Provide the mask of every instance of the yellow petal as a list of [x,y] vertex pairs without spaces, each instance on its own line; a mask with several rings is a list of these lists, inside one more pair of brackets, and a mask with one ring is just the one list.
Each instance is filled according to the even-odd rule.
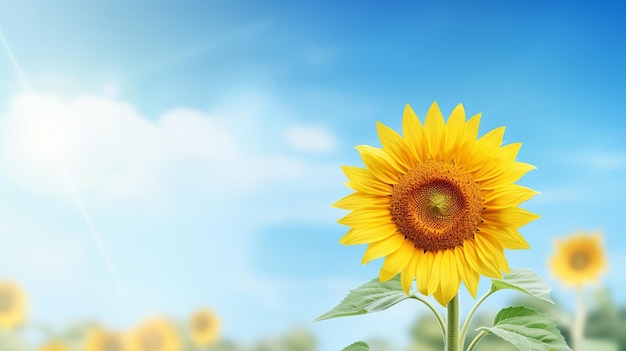
[[401,273],[401,282],[402,288],[407,295],[410,293],[410,288],[413,281],[415,277],[410,275],[409,273],[405,273],[405,270],[408,271],[408,265]]
[[502,146],[500,149],[500,153],[499,157],[501,158],[502,162],[514,162],[521,148],[522,144],[521,142],[515,142],[517,143],[513,143],[506,145]]
[[348,232],[341,238],[339,242],[346,245],[353,245],[366,244],[383,240],[388,238],[397,232],[397,229],[394,223],[383,223],[378,225],[368,226],[364,226],[354,227],[348,230]]
[[504,255],[504,252],[497,257],[498,259],[499,269],[506,274],[510,274],[510,267],[506,258]]
[[415,250],[411,241],[409,240],[405,240],[398,250],[391,254],[387,256],[380,271],[379,278],[381,282],[387,281],[394,277],[407,265],[408,265],[411,259],[413,251]]
[[480,230],[482,234],[491,238],[498,241],[503,248],[508,249],[529,249],[530,247],[526,240],[522,236],[517,229],[507,227],[501,228],[495,228],[488,226],[481,226]]
[[510,273],[509,264],[504,256],[504,249],[498,240],[491,236],[485,234],[482,232],[474,238],[480,243],[479,246],[485,249],[483,257],[487,257],[491,263],[497,267],[498,272]]
[[372,175],[372,174],[369,170],[352,166],[342,166],[343,171],[350,181],[346,185],[355,190],[369,194],[376,195],[382,195],[386,196],[392,193],[392,186],[381,181]]
[[392,129],[377,121],[377,130],[382,146],[387,153],[396,163],[402,173],[406,173],[411,168],[413,163],[410,158],[406,143],[399,134]]
[[493,259],[494,263],[496,263],[499,271],[506,273],[510,273],[510,269],[507,261],[504,255],[504,251],[502,245],[496,240],[492,237],[485,235],[480,234],[483,239],[487,240],[485,241],[490,243],[491,251],[491,256]]
[[500,209],[488,208],[484,211],[481,216],[484,221],[485,225],[494,227],[507,226],[518,228],[525,225],[534,220],[540,218],[540,216],[524,209],[517,207],[509,207]]
[[474,299],[476,297],[477,289],[479,280],[479,276],[470,266],[467,261],[465,257],[464,249],[461,245],[454,248],[455,252],[455,255],[458,273],[459,271],[459,276],[464,283],[468,291]]
[[428,149],[421,145],[425,144],[424,138],[425,138],[423,127],[417,116],[412,109],[409,104],[407,104],[404,111],[402,123],[402,130],[404,139],[409,149],[409,154],[415,158],[414,162],[425,162],[428,158]]
[[362,259],[362,264],[365,264],[375,259],[386,256],[398,250],[405,240],[402,234],[397,233],[380,241],[374,242],[370,244],[366,250]]
[[503,249],[495,245],[484,236],[479,233],[477,233],[474,238],[476,246],[476,250],[478,257],[482,264],[483,271],[482,273],[487,276],[494,278],[501,278],[500,263],[498,260],[499,256],[503,256]]
[[499,151],[500,147],[502,143],[505,130],[505,126],[501,126],[490,131],[478,140],[478,144],[485,148],[490,150]]
[[355,147],[358,150],[365,165],[372,175],[383,182],[389,184],[396,184],[400,181],[401,173],[400,168],[397,164],[384,150],[367,145],[362,145]]
[[513,184],[529,171],[536,169],[536,167],[530,164],[518,162],[514,162],[506,171],[496,177],[495,177],[482,181],[479,183],[482,189],[490,190],[506,185]]
[[464,166],[466,171],[473,173],[486,165],[489,162],[495,158],[498,154],[504,133],[506,127],[500,127],[490,131],[480,138],[474,146],[472,155],[466,159],[464,159]]
[[464,135],[465,141],[471,141],[473,142],[477,140],[478,133],[479,129],[479,126],[482,114],[478,113],[470,118],[467,122],[466,124],[465,131]]
[[499,176],[511,168],[514,163],[517,153],[521,147],[521,143],[514,143],[502,147],[495,158],[487,162],[480,168],[473,173],[474,180],[478,182],[482,182],[488,179],[494,178]]
[[439,303],[443,306],[446,307],[449,302],[450,301],[445,301],[445,299],[443,293],[441,289],[437,289],[433,294],[433,296],[436,300]]
[[388,223],[393,223],[391,215],[389,208],[382,208],[384,209],[364,210],[356,210],[348,214],[342,218],[338,220],[338,223],[349,226],[373,226],[380,225]]
[[428,283],[428,287],[427,287],[429,295],[433,293],[438,290],[439,290],[441,282],[442,277],[441,266],[442,256],[443,256],[441,251],[436,251],[438,252],[433,252],[434,259],[431,268],[431,272],[430,279]]
[[451,162],[454,157],[457,153],[463,141],[463,136],[465,128],[465,112],[462,104],[458,104],[451,113],[445,126],[445,141],[444,160],[447,162]]
[[401,281],[403,289],[407,294],[410,292],[410,288],[412,283],[415,278],[415,273],[417,264],[423,255],[423,250],[415,250],[408,265],[402,270],[401,275]]
[[483,253],[484,249],[478,250],[478,243],[474,240],[466,240],[464,243],[464,251],[467,261],[472,268],[477,272],[484,275],[491,277],[500,277],[500,273],[497,269],[496,265],[488,262],[488,257],[484,257]]
[[459,140],[460,146],[454,156],[455,163],[460,165],[464,167],[473,157],[477,142],[477,138],[481,116],[480,113],[473,116],[469,119],[465,125],[463,133],[459,135],[462,139]]
[[428,141],[430,151],[429,155],[431,159],[439,160],[443,159],[442,154],[445,143],[444,134],[445,125],[443,116],[436,101],[430,106],[430,107],[427,113],[424,126],[425,131]]
[[489,208],[504,208],[517,206],[540,193],[529,188],[516,184],[511,184],[491,191],[485,191],[483,192],[485,200],[484,205]]
[[431,252],[425,252],[422,259],[418,262],[416,270],[416,278],[418,285],[418,289],[420,293],[426,296],[431,294],[428,290],[428,285],[431,278],[431,273],[432,267],[434,260],[434,254]]
[[379,195],[372,195],[358,191],[348,195],[331,205],[332,207],[350,210],[368,210],[377,210],[381,209],[388,208],[390,203],[388,195],[383,196]]
[[456,264],[456,258],[453,250],[445,250],[442,252],[441,271],[441,291],[442,301],[438,301],[443,305],[447,305],[452,298],[458,294],[460,283],[460,279]]

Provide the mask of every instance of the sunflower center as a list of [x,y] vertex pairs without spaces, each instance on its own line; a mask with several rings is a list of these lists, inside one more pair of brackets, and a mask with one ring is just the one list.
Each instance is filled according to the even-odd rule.
[[12,308],[13,304],[13,298],[9,292],[2,290],[0,290],[0,313],[9,311]]
[[111,336],[107,337],[106,337],[103,343],[103,350],[106,351],[122,351],[122,346],[120,341],[118,338]]
[[201,332],[205,331],[209,329],[210,323],[207,317],[205,316],[198,316],[194,321],[194,326],[196,331]]
[[575,270],[583,270],[588,267],[589,263],[589,259],[588,255],[582,252],[575,252],[570,258],[570,266]]
[[142,349],[145,351],[158,351],[163,347],[164,341],[161,335],[157,331],[151,330],[144,334],[141,340]]
[[416,248],[421,248],[427,251],[438,251],[452,248],[462,245],[465,240],[473,238],[481,222],[481,215],[483,208],[483,201],[480,188],[471,175],[452,164],[434,161],[430,161],[419,165],[403,176],[399,183],[394,186],[391,196],[390,207],[393,220],[402,234],[413,242]]

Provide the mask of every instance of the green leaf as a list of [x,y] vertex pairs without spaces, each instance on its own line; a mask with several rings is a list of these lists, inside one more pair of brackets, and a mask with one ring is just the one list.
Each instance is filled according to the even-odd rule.
[[554,303],[550,296],[551,287],[540,277],[533,272],[527,269],[512,269],[510,274],[504,275],[502,279],[492,279],[492,285],[491,289],[494,291],[505,289],[514,289],[548,302],[554,304]]
[[5,351],[21,351],[29,349],[26,342],[23,338],[20,332],[20,329],[14,329],[12,330],[0,330],[0,350]]
[[484,330],[497,336],[512,344],[522,351],[533,351],[564,350],[571,351],[560,332],[553,321],[547,316],[532,309],[521,306],[504,308],[496,315],[493,327],[480,327],[479,330]]
[[317,318],[316,321],[339,317],[350,316],[371,313],[384,310],[410,297],[404,291],[401,286],[400,275],[397,276],[388,281],[381,283],[377,278],[351,291],[346,298],[333,309]]
[[360,341],[358,341],[348,346],[341,351],[369,351],[370,349],[368,344],[364,342]]

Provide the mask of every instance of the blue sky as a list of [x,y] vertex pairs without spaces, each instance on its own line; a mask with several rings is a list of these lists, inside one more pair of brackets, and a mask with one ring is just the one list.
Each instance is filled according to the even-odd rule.
[[[524,205],[543,217],[522,229],[533,250],[507,253],[511,267],[529,267],[547,279],[567,306],[570,293],[551,278],[545,264],[553,249],[553,240],[579,230],[602,230],[611,266],[626,265],[623,216],[626,168],[625,108],[626,86],[623,10],[610,3],[535,2],[409,3],[318,2],[314,3],[201,1],[191,2],[56,1],[5,1],[0,7],[0,29],[7,45],[0,49],[0,238],[6,251],[0,258],[0,277],[18,280],[29,293],[33,319],[60,326],[78,319],[94,317],[118,328],[129,328],[155,312],[183,319],[198,306],[211,306],[223,317],[225,337],[248,341],[283,333],[295,324],[313,329],[323,350],[339,349],[355,340],[383,336],[402,346],[408,326],[423,308],[406,306],[370,316],[311,324],[311,320],[338,303],[349,290],[375,277],[381,262],[359,265],[364,247],[344,247],[337,242],[346,229],[335,222],[344,213],[329,206],[347,193],[340,165],[361,165],[355,144],[379,145],[374,122],[378,120],[398,130],[404,105],[409,102],[421,118],[435,99],[446,115],[460,102],[471,115],[482,111],[481,133],[505,124],[505,143],[523,142],[518,159],[538,166],[519,182],[543,193]],[[624,281],[613,268],[603,280],[618,302],[626,303]]]

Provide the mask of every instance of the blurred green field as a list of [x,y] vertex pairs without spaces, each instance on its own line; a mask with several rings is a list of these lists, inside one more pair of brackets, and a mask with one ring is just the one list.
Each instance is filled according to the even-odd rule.
[[[295,327],[277,336],[265,338],[250,343],[224,338],[220,335],[221,323],[218,316],[206,312],[208,317],[198,324],[200,311],[209,311],[202,308],[187,318],[151,318],[131,330],[113,330],[97,321],[77,321],[71,326],[46,326],[31,324],[25,312],[21,315],[11,308],[23,307],[23,297],[0,294],[0,351],[7,351],[282,351],[311,351],[320,350],[318,337],[306,326]],[[626,306],[616,306],[609,291],[599,289],[589,296],[584,335],[586,340],[577,351],[626,351]],[[376,338],[367,341],[373,351],[439,351],[444,349],[438,322],[431,315],[419,315],[408,329],[410,343],[393,348],[387,340]],[[562,309],[558,303],[553,305],[541,300],[524,297],[515,300],[510,304],[529,307],[550,315],[556,322],[561,332],[571,345],[571,325],[574,318],[571,312]],[[513,351],[517,348],[490,334],[478,343],[475,351]],[[479,312],[473,321],[465,343],[466,347],[477,334],[476,327],[490,325],[494,315]],[[144,335],[147,342],[133,343],[127,341],[133,339],[140,340]],[[162,323],[150,331],[146,331],[151,323]],[[12,312],[16,323],[9,326]],[[94,332],[100,331],[100,339],[94,337]],[[36,315],[36,310],[28,313]],[[206,337],[198,339],[198,335]]]

